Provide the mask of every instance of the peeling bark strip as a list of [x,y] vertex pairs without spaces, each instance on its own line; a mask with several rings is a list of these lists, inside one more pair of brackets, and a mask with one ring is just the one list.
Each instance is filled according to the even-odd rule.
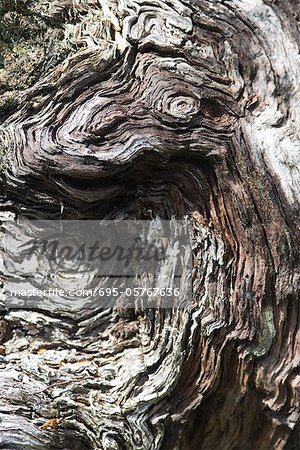
[[0,358],[0,449],[102,449],[106,450],[297,449],[300,445],[299,273],[297,219],[299,212],[299,55],[299,6],[296,1],[228,0],[153,1],[133,0],[31,0],[0,1],[0,87],[2,199],[2,218],[21,216],[37,219],[162,218],[192,216],[195,222],[194,275],[194,308],[189,310],[95,310],[75,318],[70,314],[51,314],[45,310],[4,310],[0,324],[1,345]]

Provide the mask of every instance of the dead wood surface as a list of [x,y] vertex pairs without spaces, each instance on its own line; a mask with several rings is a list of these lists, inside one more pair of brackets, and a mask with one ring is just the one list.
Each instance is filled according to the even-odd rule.
[[139,450],[299,450],[300,363],[299,254],[299,120],[300,112],[299,3],[295,0],[170,0],[72,0],[0,1],[0,88],[1,216],[56,219],[172,218],[193,217],[197,244],[194,250],[194,308],[190,310],[99,310],[75,315],[43,310],[3,309],[0,330],[0,448],[18,450],[68,449]]

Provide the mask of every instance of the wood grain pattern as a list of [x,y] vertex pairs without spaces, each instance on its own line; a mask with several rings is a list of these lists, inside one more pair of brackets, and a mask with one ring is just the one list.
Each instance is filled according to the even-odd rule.
[[169,1],[125,0],[43,0],[12,2],[2,1],[0,33],[0,150],[3,160],[1,167],[1,216],[58,219],[138,218],[143,219],[193,216],[195,233],[193,294],[196,305],[192,310],[96,310],[80,317],[57,315],[41,310],[3,310],[0,328],[2,351],[0,357],[0,449],[202,450],[207,449],[291,450],[299,448],[300,362],[299,253],[299,122],[300,108],[299,13],[296,2],[257,0],[180,0]]

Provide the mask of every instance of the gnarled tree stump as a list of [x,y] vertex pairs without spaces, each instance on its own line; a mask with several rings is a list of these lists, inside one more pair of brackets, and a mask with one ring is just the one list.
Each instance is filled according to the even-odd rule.
[[0,370],[0,449],[204,450],[265,449],[287,450],[299,448],[300,346],[299,274],[297,217],[299,213],[299,57],[298,2],[290,0],[182,0],[149,2],[142,0],[35,0],[1,1],[0,95],[2,174],[2,218],[21,216],[36,219],[105,219],[193,217],[197,244],[194,249],[193,310],[98,310],[78,316],[49,313],[45,310],[3,309],[0,325],[1,351]]

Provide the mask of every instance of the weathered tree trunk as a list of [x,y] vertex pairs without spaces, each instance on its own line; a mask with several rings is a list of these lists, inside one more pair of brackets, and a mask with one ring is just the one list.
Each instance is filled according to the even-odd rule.
[[3,308],[0,324],[1,353],[0,368],[0,448],[13,449],[197,450],[292,449],[300,448],[300,344],[299,273],[297,221],[299,210],[299,127],[300,73],[298,21],[300,4],[291,0],[175,0],[171,1],[121,0],[1,0],[0,51],[0,95],[2,174],[2,217],[88,219],[193,217],[197,242],[194,251],[194,307],[189,310],[99,310],[77,315]]

